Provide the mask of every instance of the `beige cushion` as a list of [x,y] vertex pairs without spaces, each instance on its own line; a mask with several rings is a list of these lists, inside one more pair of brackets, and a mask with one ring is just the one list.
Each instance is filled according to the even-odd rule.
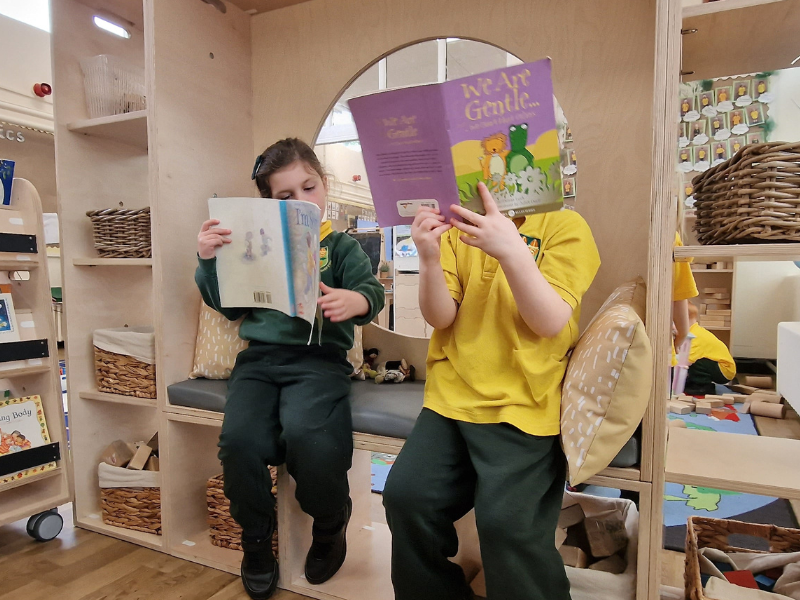
[[634,433],[647,408],[652,384],[652,349],[644,327],[646,289],[643,280],[639,278],[617,288],[606,301],[581,336],[571,356],[562,391],[561,424],[562,445],[568,461],[569,480],[572,485],[580,484],[607,467]]
[[192,379],[200,377],[211,379],[228,379],[234,366],[238,353],[247,347],[248,342],[238,337],[239,328],[242,318],[232,322],[202,302],[196,343],[193,369],[189,376]]
[[[189,378],[228,379],[234,366],[237,355],[248,346],[248,342],[239,338],[238,333],[242,318],[232,322],[202,302],[201,306],[200,317],[196,342],[194,362]],[[363,364],[363,353],[361,327],[356,326],[354,332],[354,346],[348,353],[347,357],[355,372]]]

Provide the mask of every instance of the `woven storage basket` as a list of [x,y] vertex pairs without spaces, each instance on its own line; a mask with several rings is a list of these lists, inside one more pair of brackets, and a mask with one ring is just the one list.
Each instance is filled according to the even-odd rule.
[[[230,501],[224,496],[223,485],[223,474],[208,479],[207,487],[208,522],[210,527],[211,541],[213,545],[236,550],[241,550],[241,537],[242,529],[230,515]],[[277,467],[269,467],[272,478],[272,494],[277,499]],[[275,528],[272,539],[272,546],[274,554],[278,556],[277,504],[277,502]]]
[[[136,353],[141,350],[141,345],[150,346],[154,343],[152,328],[142,327],[143,328],[132,327],[101,330],[94,331],[95,374],[98,391],[108,393],[150,399],[156,399],[156,385],[155,364],[146,362],[136,357]],[[116,338],[121,338],[122,342],[109,346],[106,342],[109,334]],[[124,345],[126,338],[130,340],[132,351],[125,350],[120,344]],[[111,351],[112,347],[123,351],[117,352]]]
[[742,534],[768,540],[771,552],[800,552],[800,530],[783,528],[772,525],[753,524],[730,520],[699,517],[689,517],[688,522],[685,548],[686,552],[685,584],[686,598],[690,600],[712,600],[703,594],[698,556],[700,548],[713,548],[727,552],[743,552],[764,553],[728,545],[729,534]]
[[161,505],[160,488],[100,488],[103,522],[110,525],[152,534],[161,535]]
[[698,241],[702,244],[720,244],[800,241],[800,143],[771,142],[744,146],[730,159],[704,172],[693,180],[695,205],[697,216],[695,225]]
[[151,258],[151,232],[150,207],[136,210],[114,209],[94,210],[86,213],[90,219],[93,227],[94,245],[100,257],[107,258]]

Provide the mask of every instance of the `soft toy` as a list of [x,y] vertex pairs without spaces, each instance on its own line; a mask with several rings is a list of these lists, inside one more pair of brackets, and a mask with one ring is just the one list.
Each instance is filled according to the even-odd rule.
[[410,366],[404,358],[399,361],[387,361],[377,366],[378,375],[374,378],[376,384],[385,383],[400,383],[407,379],[414,382],[415,376],[415,369],[412,364]]

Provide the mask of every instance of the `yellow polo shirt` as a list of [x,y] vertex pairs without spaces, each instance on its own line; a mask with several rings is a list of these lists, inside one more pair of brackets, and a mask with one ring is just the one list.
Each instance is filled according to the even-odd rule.
[[[673,301],[679,301],[697,297],[699,294],[691,269],[692,258],[675,258],[673,261]],[[676,232],[675,235],[674,247],[684,246],[683,245],[680,235]]]
[[690,332],[695,336],[692,342],[689,357],[689,363],[692,364],[703,357],[718,363],[721,372],[725,378],[731,381],[736,374],[736,364],[727,346],[712,333],[695,322],[690,328]]
[[548,436],[560,434],[561,385],[568,363],[567,354],[578,340],[581,298],[589,287],[600,265],[600,257],[589,226],[578,213],[568,210],[527,216],[519,231],[528,244],[544,277],[574,310],[568,325],[553,338],[542,338],[531,331],[520,315],[507,280],[497,260],[459,240],[459,233],[455,228],[441,237],[441,262],[449,291],[459,305],[454,323],[448,328],[434,331],[429,347],[424,406],[448,418],[475,423],[508,423],[531,435]]

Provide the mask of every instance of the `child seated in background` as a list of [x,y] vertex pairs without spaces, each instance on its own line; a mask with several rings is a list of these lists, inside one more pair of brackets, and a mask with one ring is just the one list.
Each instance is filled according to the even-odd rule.
[[690,325],[689,332],[695,336],[692,340],[689,358],[690,365],[684,390],[686,394],[697,395],[712,394],[716,393],[716,384],[726,384],[736,376],[736,364],[727,346],[712,333],[697,323],[698,310],[695,304],[689,301],[688,306]]

